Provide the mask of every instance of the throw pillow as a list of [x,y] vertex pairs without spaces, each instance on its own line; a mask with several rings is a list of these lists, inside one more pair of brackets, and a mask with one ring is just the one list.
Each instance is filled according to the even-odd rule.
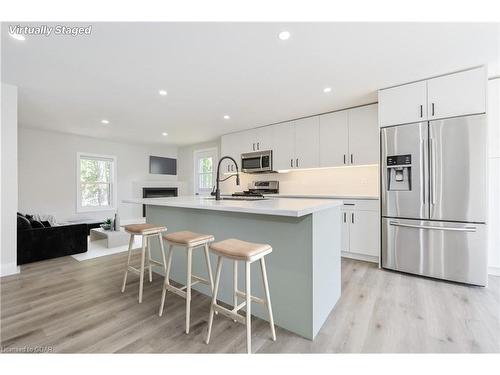
[[40,221],[34,220],[30,220],[30,225],[31,223],[32,228],[44,228],[44,226]]
[[29,220],[25,217],[21,215],[17,215],[17,229],[20,230],[28,230],[32,228],[32,227]]

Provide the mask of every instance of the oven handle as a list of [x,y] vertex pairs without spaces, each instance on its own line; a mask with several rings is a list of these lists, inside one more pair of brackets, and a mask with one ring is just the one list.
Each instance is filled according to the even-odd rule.
[[477,227],[465,227],[461,228],[453,227],[441,227],[425,225],[421,225],[403,224],[391,221],[388,223],[393,226],[405,227],[412,228],[422,229],[441,230],[453,231],[466,232],[476,232]]

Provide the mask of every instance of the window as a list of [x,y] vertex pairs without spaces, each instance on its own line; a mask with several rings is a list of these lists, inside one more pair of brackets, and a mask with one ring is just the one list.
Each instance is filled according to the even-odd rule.
[[116,172],[115,174],[116,158],[113,156],[95,155],[91,154],[77,153],[77,211],[87,211],[110,210],[115,209],[116,195]]
[[195,151],[194,155],[195,167],[195,174],[194,178],[195,182],[195,193],[199,195],[208,195],[212,190],[215,184],[215,177],[217,165],[217,148],[209,149]]

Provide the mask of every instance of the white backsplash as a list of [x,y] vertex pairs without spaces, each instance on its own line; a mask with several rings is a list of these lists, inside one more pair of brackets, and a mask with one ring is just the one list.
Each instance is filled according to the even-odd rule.
[[221,184],[221,189],[223,193],[246,190],[252,181],[271,180],[275,180],[279,181],[280,194],[318,194],[375,196],[379,196],[379,169],[377,164],[371,166],[341,167],[333,168],[292,171],[285,173],[259,174],[242,174],[240,187],[235,185],[235,177]]

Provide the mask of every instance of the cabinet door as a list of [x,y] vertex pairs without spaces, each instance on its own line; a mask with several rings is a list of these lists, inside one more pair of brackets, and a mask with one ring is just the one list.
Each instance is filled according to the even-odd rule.
[[275,171],[282,170],[291,170],[294,166],[294,152],[295,130],[293,122],[287,122],[270,126],[269,133],[271,137],[271,141],[273,153],[273,168]]
[[349,226],[351,214],[352,211],[348,210],[341,210],[341,251],[345,252],[349,252]]
[[427,119],[427,90],[426,81],[421,81],[392,88],[384,89],[379,91],[379,123],[380,127],[423,121]]
[[354,165],[375,164],[379,164],[379,129],[377,119],[378,108],[376,104],[365,106],[349,110],[349,164]]
[[[348,162],[348,135],[349,111],[340,111],[320,116],[320,134],[319,138],[320,162],[320,167],[330,167],[346,165]],[[377,130],[378,134],[378,128],[377,123],[375,123]]]
[[484,113],[486,109],[486,87],[487,83],[486,74],[484,68],[479,68],[463,72],[448,75],[428,80],[428,114],[429,119],[435,119],[472,114]]
[[315,116],[309,118],[301,119],[295,121],[295,153],[294,168],[310,168],[319,167],[319,116]]
[[500,230],[497,229],[500,228],[500,158],[491,158],[488,160],[489,166],[489,187],[488,191],[489,195],[488,216],[488,220],[487,222],[490,229],[488,232],[488,262],[490,266],[496,267],[500,267]]
[[252,129],[244,131],[237,133],[239,138],[238,142],[240,154],[245,153],[257,151],[257,145],[259,136],[258,129]]
[[488,81],[488,106],[487,110],[488,118],[488,138],[489,148],[488,157],[492,158],[493,157],[500,158],[500,78],[496,78]]
[[372,256],[379,256],[380,246],[379,234],[380,216],[378,212],[374,211],[368,211],[356,210],[350,212],[350,217],[347,218],[350,220],[349,246],[350,252]]
[[256,150],[259,151],[273,150],[274,147],[273,142],[273,136],[274,132],[271,125],[259,128],[255,129],[256,133],[255,142]]
[[[221,136],[221,153],[220,157],[226,156],[230,156],[234,158],[237,163],[239,168],[241,169],[241,154],[244,147],[246,136],[241,132],[236,133],[232,133],[225,135]],[[236,172],[234,165],[230,160],[224,159],[221,164],[220,171],[221,174],[226,173]]]

